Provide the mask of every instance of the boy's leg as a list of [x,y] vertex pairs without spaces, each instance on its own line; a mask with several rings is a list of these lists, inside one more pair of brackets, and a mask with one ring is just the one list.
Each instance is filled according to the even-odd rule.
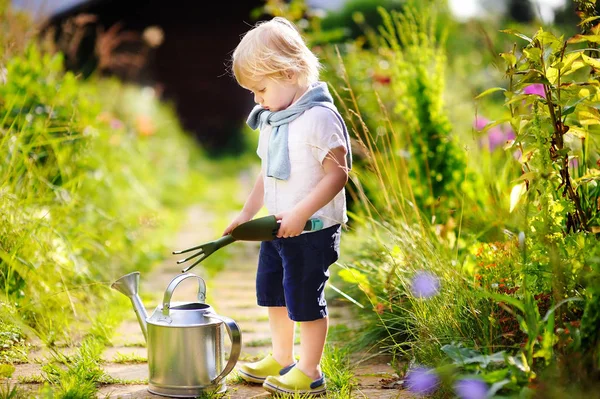
[[297,366],[302,372],[312,379],[315,380],[321,377],[320,362],[322,357],[328,329],[328,317],[316,320],[305,322],[300,322],[300,359]]
[[272,352],[275,360],[284,367],[294,363],[294,322],[289,318],[287,308],[285,307],[268,307],[269,319],[272,343]]
[[301,354],[300,362],[285,375],[267,377],[262,385],[266,390],[273,393],[305,393],[319,395],[326,392],[326,381],[320,370],[319,364],[322,356],[328,328],[327,307],[324,293],[324,289],[329,276],[328,267],[337,260],[339,255],[339,246],[340,228],[338,224],[320,231],[278,241],[282,247],[280,251],[284,271],[283,282],[286,306],[290,319],[300,323],[301,345]]
[[293,355],[294,329],[294,323],[289,319],[282,285],[283,273],[282,262],[275,243],[271,242],[263,242],[261,246],[256,284],[258,305],[268,307],[273,349],[273,354],[268,355],[260,361],[243,364],[238,368],[241,378],[249,382],[258,383],[263,383],[268,376],[277,376],[285,374],[295,365]]

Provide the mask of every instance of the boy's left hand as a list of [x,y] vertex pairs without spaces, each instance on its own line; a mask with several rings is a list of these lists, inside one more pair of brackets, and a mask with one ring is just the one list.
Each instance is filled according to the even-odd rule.
[[280,221],[280,225],[277,236],[279,238],[286,238],[293,237],[297,236],[301,234],[308,219],[308,218],[301,215],[296,212],[285,211],[287,212],[282,212],[275,215],[276,219]]

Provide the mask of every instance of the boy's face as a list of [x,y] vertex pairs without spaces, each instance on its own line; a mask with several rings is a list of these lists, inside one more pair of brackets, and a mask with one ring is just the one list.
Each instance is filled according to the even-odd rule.
[[298,86],[296,78],[292,77],[286,79],[276,80],[268,78],[264,78],[257,82],[250,84],[248,88],[254,95],[254,101],[264,108],[273,112],[283,110],[287,108],[305,92],[306,88]]

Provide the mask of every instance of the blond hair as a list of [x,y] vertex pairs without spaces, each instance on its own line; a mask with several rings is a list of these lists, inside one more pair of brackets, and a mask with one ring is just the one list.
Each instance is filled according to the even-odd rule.
[[232,59],[232,71],[239,84],[247,88],[251,83],[260,81],[264,77],[276,80],[285,78],[288,72],[294,72],[298,80],[298,85],[309,85],[318,81],[320,64],[317,58],[306,45],[299,32],[292,23],[282,17],[276,17],[267,22],[260,22],[252,29],[246,33],[234,51]]

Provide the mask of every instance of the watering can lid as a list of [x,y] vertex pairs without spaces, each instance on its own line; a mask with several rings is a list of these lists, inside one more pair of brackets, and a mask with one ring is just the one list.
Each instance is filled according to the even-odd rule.
[[151,317],[147,319],[148,324],[173,327],[194,327],[208,325],[216,325],[223,322],[219,319],[210,316],[216,316],[211,306],[203,303],[195,302],[172,302],[167,316],[164,314],[162,305],[157,306]]

